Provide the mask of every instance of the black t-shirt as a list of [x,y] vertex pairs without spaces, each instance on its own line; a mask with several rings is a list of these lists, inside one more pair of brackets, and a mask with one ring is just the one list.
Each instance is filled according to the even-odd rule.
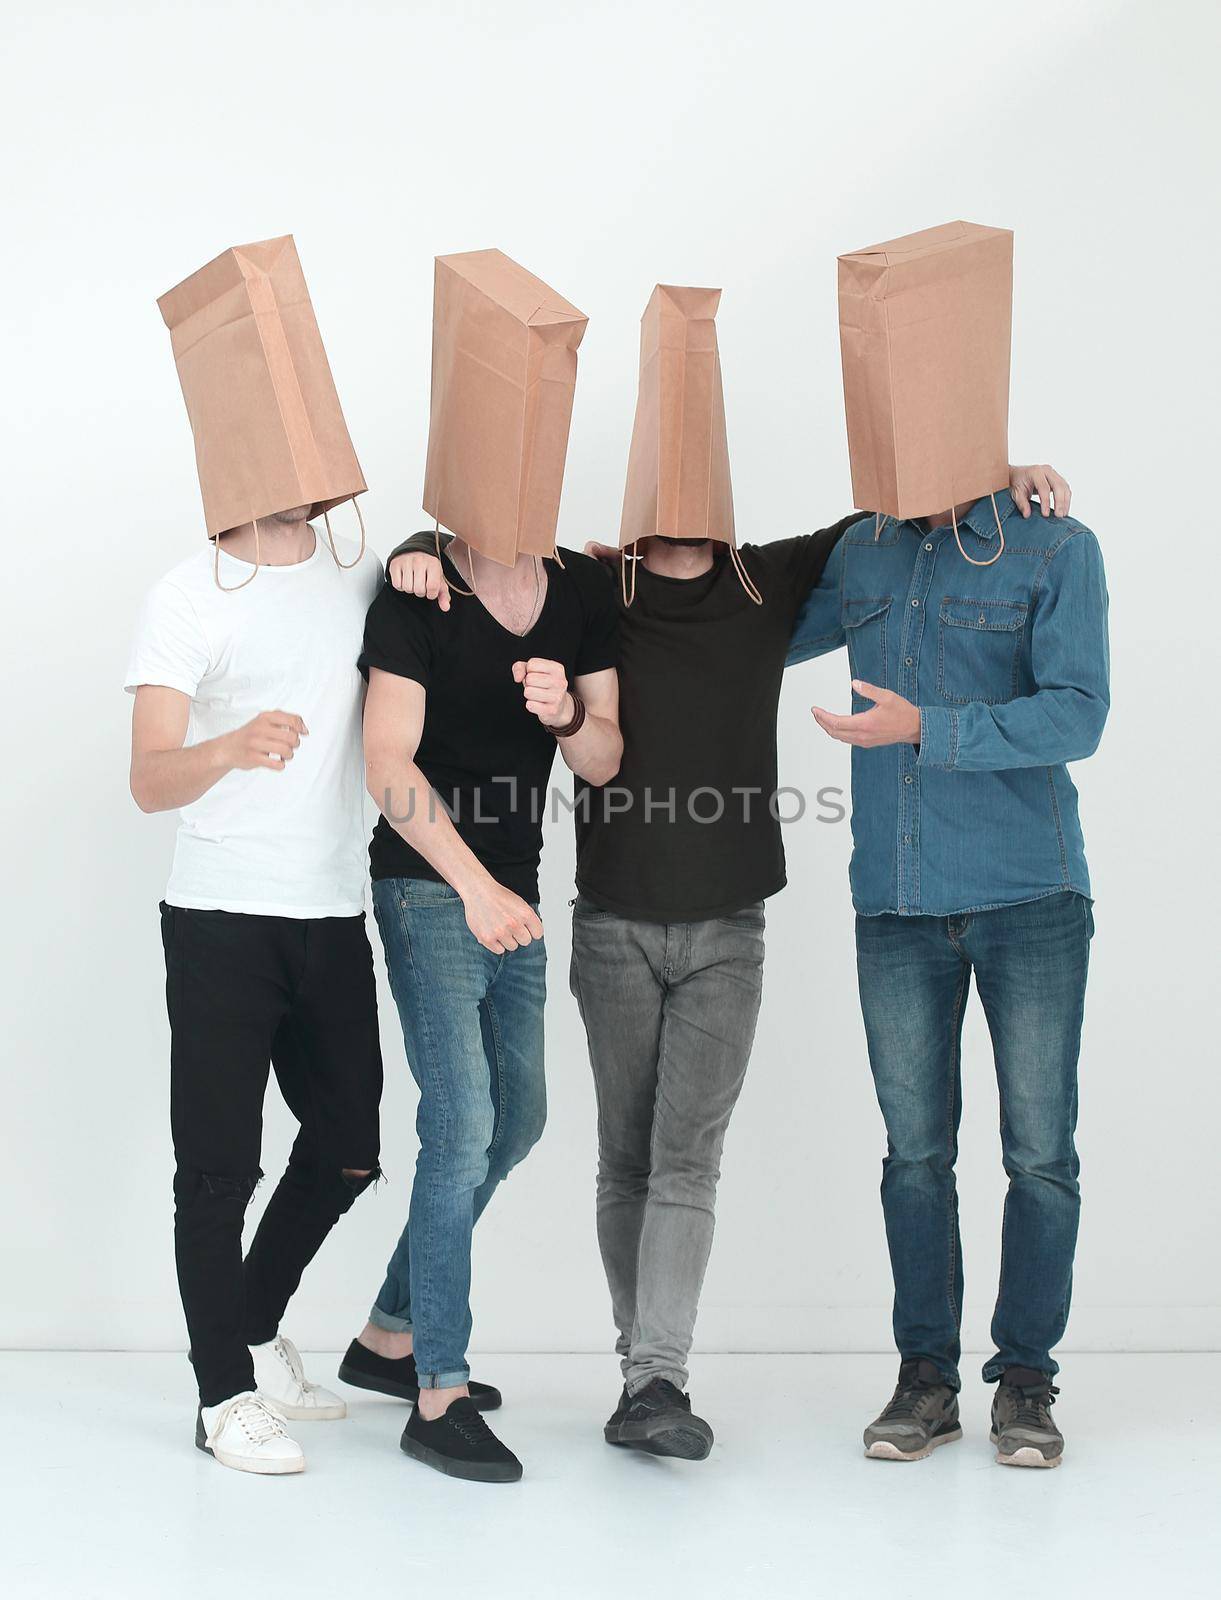
[[627,917],[656,921],[696,921],[737,911],[778,891],[786,882],[781,827],[774,812],[777,771],[776,719],[784,664],[796,616],[842,532],[857,517],[848,517],[835,527],[807,536],[742,547],[741,556],[765,603],[752,603],[722,547],[710,572],[690,580],[667,578],[637,566],[635,598],[620,622],[620,719],[625,749],[619,774],[605,789],[586,789],[577,806],[577,883],[581,891],[601,907]]
[[[512,663],[534,657],[558,661],[570,679],[616,666],[618,607],[612,577],[599,563],[581,554],[563,550],[564,567],[547,560],[547,590],[540,616],[528,634],[517,636],[496,621],[477,598],[454,593],[449,613],[442,613],[434,602],[401,593],[386,582],[368,611],[359,668],[366,677],[373,667],[420,682],[426,692],[425,722],[415,761],[451,815],[463,840],[496,880],[528,901],[537,903],[539,863],[548,786],[557,740],[526,707],[522,687],[513,680]],[[415,877],[437,880],[439,875],[382,816],[375,828],[369,852],[372,878]],[[446,577],[462,588],[465,584],[446,559]]]

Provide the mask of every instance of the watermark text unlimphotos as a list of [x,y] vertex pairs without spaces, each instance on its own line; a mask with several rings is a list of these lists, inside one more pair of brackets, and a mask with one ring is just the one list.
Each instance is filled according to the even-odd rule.
[[509,815],[526,814],[535,825],[569,816],[580,822],[607,821],[634,813],[643,823],[668,825],[687,821],[699,825],[714,825],[727,821],[749,824],[768,816],[784,825],[801,822],[809,815],[816,823],[840,823],[848,816],[842,788],[826,786],[810,794],[795,786],[781,786],[769,791],[760,786],[734,786],[726,790],[709,784],[688,790],[644,788],[638,791],[612,783],[599,788],[583,786],[572,794],[554,785],[523,788],[517,776],[495,777],[478,787],[442,794],[430,787],[425,802],[413,789],[401,803],[388,788],[382,798],[381,812],[394,827],[412,821],[425,805],[431,822],[442,809],[454,823],[495,825]]

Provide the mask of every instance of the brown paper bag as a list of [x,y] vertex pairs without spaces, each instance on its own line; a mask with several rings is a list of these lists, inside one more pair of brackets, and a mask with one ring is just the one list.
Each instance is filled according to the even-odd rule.
[[208,537],[290,508],[309,503],[316,515],[366,490],[341,409],[292,236],[231,248],[157,300],[170,335],[192,429]]
[[651,535],[718,540],[734,546],[735,529],[722,382],[715,322],[721,289],[657,285],[642,316],[638,399],[630,451],[620,534],[621,549]]
[[1012,296],[1012,231],[957,221],[839,257],[839,310],[844,389],[854,505],[903,519],[937,513],[1005,487],[1009,479],[1007,442]]
[[436,257],[435,275],[431,410],[423,505],[426,512],[484,556],[511,567],[519,554],[553,555],[577,369],[577,353],[588,319],[562,296],[496,249]]

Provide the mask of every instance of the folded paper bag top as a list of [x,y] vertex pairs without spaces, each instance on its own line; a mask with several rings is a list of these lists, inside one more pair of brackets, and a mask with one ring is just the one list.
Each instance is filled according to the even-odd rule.
[[845,401],[854,504],[864,509],[904,519],[933,514],[996,491],[1008,483],[1008,415],[1012,290],[1012,231],[958,221],[893,240],[839,257],[839,314]]
[[718,540],[734,547],[735,530],[722,381],[715,321],[721,289],[656,285],[641,320],[639,389],[628,466],[620,534],[621,549],[649,536]]
[[346,426],[292,236],[230,248],[157,300],[171,337],[176,364],[191,423],[208,537],[296,506],[308,504],[317,515],[367,489]]
[[423,504],[426,512],[484,556],[511,567],[520,553],[553,556],[577,370],[577,354],[588,318],[553,289],[496,249],[437,257],[435,267],[431,410]]

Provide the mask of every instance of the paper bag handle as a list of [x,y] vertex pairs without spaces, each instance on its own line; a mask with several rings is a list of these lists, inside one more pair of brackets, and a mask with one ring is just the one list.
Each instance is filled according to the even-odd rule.
[[260,561],[260,541],[258,520],[256,517],[253,521],[255,540],[255,558],[253,570],[248,578],[233,586],[225,586],[220,579],[220,531],[214,538],[214,580],[218,588],[223,592],[229,593],[236,592],[245,587],[257,577]]
[[979,560],[969,556],[963,546],[959,533],[954,507],[951,505],[951,514],[954,536],[961,556],[970,564],[977,567],[987,567],[999,560],[1005,549],[1005,543],[1002,525],[995,499],[995,493],[989,495],[994,513],[999,539],[999,547],[995,554],[986,560]]
[[366,532],[357,498],[353,495],[352,502],[358,518],[361,536],[360,547],[357,557],[350,563],[344,563],[339,558],[329,519],[329,513],[324,509],[323,517],[331,552],[337,566],[342,570],[349,570],[359,564],[366,550]]
[[[478,597],[475,585],[475,573],[472,554],[470,560],[471,582],[471,589],[466,589],[446,580],[451,591],[466,597]],[[443,568],[442,553],[439,541],[440,530],[439,519],[434,518],[434,543],[436,558]],[[458,571],[456,563],[452,563],[455,571]]]
[[730,544],[730,556],[740,581],[746,593],[753,603],[760,605],[764,604],[762,595],[747,571],[735,544]]
[[[636,563],[642,559],[635,551],[636,541],[621,549],[620,564],[620,587],[625,608],[630,607],[634,602],[636,591]],[[629,592],[627,573],[629,566],[631,571],[631,583]]]

